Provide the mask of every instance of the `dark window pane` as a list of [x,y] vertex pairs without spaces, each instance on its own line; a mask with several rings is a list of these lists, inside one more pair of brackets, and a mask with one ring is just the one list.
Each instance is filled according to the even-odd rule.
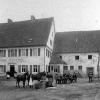
[[82,70],[82,66],[78,66],[78,70]]
[[75,59],[78,60],[79,60],[79,56],[75,56]]
[[64,66],[64,70],[68,70],[68,66]]
[[74,70],[74,66],[70,66],[70,70]]
[[88,55],[88,59],[92,59],[92,55]]

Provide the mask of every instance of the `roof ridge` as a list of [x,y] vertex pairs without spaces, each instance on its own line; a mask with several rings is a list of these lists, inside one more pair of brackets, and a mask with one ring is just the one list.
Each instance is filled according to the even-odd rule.
[[[46,18],[40,18],[33,20],[36,21],[42,21],[50,19],[54,19],[54,17],[50,17]],[[30,20],[24,20],[18,21],[14,21],[11,23],[15,23],[28,22],[32,22],[31,18]],[[7,22],[5,23],[0,23],[0,25],[5,24],[12,24]]]
[[58,34],[71,33],[75,32],[75,33],[79,32],[77,33],[81,32],[85,32],[83,33],[88,32],[93,32],[97,31],[95,32],[99,31],[100,31],[100,30],[84,30],[80,31],[67,31],[59,32],[55,32]]

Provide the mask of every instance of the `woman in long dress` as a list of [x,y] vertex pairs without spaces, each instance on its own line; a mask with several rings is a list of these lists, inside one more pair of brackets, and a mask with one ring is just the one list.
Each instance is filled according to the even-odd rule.
[[29,85],[31,89],[32,86],[33,87],[32,75],[30,75]]

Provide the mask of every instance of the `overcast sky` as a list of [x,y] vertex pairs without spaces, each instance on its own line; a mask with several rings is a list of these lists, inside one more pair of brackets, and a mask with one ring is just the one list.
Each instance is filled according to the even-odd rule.
[[71,31],[88,30],[100,30],[100,0],[0,0],[0,23],[5,22],[7,22],[7,19],[10,18],[14,21],[27,20],[31,19],[30,18],[30,15],[34,15],[37,18],[54,17],[55,21],[56,32],[57,31]]

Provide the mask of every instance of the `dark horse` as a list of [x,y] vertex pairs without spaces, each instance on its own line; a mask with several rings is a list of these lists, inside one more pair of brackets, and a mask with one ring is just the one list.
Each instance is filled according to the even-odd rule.
[[16,88],[17,86],[20,87],[20,84],[19,84],[22,80],[23,84],[23,87],[25,87],[25,83],[27,79],[27,78],[29,75],[28,71],[27,73],[26,71],[25,73],[21,75],[17,75],[16,80]]
[[32,78],[32,82],[34,80],[36,80],[40,81],[43,77],[44,76],[46,76],[46,73],[44,72],[40,72],[36,74],[34,74],[30,73],[27,77],[28,85],[29,86],[30,77]]
[[[48,79],[47,83],[46,81],[46,86],[48,87],[52,85],[53,76],[52,75],[45,72],[40,72],[36,74],[31,74],[27,77],[28,83],[29,86],[30,75],[32,79],[32,81],[37,80],[38,80],[39,82],[44,82],[40,80],[46,80],[47,77]],[[40,84],[41,84],[42,83],[40,83]]]

